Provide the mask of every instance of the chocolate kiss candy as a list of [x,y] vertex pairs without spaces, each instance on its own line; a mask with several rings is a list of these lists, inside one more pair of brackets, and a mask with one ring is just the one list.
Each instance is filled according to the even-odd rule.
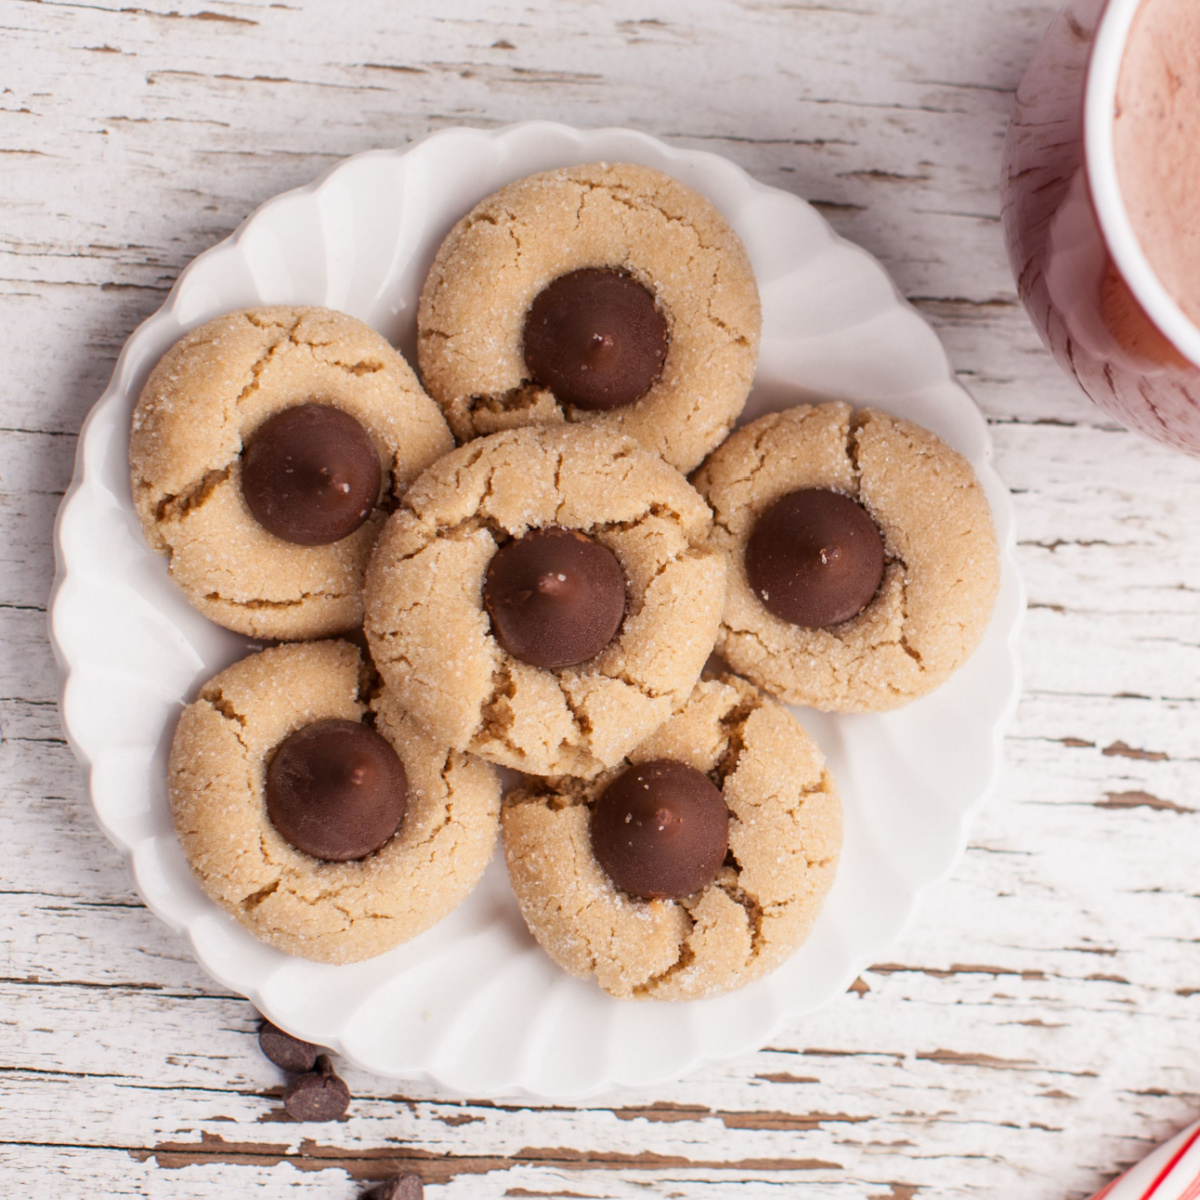
[[714,878],[724,862],[728,845],[728,811],[721,791],[701,772],[674,760],[656,760],[628,769],[602,793],[591,814],[591,836],[594,855],[615,885],[623,891],[647,899],[684,897],[699,891]]
[[492,557],[485,579],[483,596],[496,638],[509,654],[528,664],[549,669],[580,664],[595,656],[611,641],[623,618],[625,605],[625,577],[616,557],[604,546],[578,531],[552,527],[531,532],[505,545]]
[[630,405],[644,395],[660,375],[667,350],[667,325],[650,292],[633,278],[616,270],[591,268],[571,272],[553,281],[533,300],[524,325],[524,357],[534,382],[554,393],[560,403],[591,411],[602,411]]
[[870,603],[883,579],[884,547],[879,530],[863,508],[851,498],[829,490],[809,489],[786,495],[760,517],[746,546],[745,563],[750,587],[771,613],[795,625],[810,628],[829,627],[854,617]]
[[347,861],[362,858],[383,846],[398,829],[406,811],[407,781],[404,767],[393,748],[381,735],[366,726],[350,720],[324,719],[299,729],[279,745],[267,769],[266,800],[269,818],[282,835],[295,848],[322,860]]
[[382,476],[379,454],[371,437],[354,416],[331,406],[312,403],[287,408],[268,419],[255,431],[243,452],[241,482],[243,495],[253,516],[267,531],[284,540],[299,545],[322,545],[338,541],[360,528],[378,502]]

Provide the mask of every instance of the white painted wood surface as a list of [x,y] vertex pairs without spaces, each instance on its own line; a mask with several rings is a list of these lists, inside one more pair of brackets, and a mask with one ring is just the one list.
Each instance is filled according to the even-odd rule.
[[[0,779],[0,976],[0,1193],[6,1197],[349,1197],[403,1163],[423,1173],[433,1200],[510,1196],[766,1198],[800,1193],[848,1199],[1020,1195],[1026,1200],[1083,1196],[1200,1113],[1200,467],[1114,427],[1060,376],[1017,306],[998,225],[998,158],[1013,90],[1056,0],[605,0],[230,3],[225,0],[0,0]],[[936,327],[991,423],[1001,473],[1015,492],[1031,607],[1023,645],[1026,685],[998,798],[976,822],[965,859],[927,898],[910,933],[846,995],[757,1054],[642,1095],[608,1094],[578,1109],[462,1102],[349,1071],[356,1100],[346,1122],[302,1127],[280,1117],[281,1075],[257,1053],[251,1008],[204,978],[181,943],[138,903],[121,859],[97,830],[57,718],[55,668],[44,634],[54,512],[70,477],[76,434],[131,329],[157,307],[182,266],[266,199],[357,150],[405,144],[449,123],[497,124],[542,115],[582,125],[622,124],[725,154],[760,178],[816,201],[839,230],[877,254]]]

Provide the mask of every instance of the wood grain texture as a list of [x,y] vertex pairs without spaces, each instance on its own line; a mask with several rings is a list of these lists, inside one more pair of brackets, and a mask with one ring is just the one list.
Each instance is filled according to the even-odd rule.
[[[1084,1196],[1200,1111],[1200,466],[1117,428],[1060,376],[1018,307],[1001,244],[997,188],[1001,142],[1015,84],[1055,7],[1054,0],[692,0],[395,3],[3,0],[0,9],[0,314],[6,352],[0,427],[0,931],[0,1192],[7,1196],[222,1197],[250,1193],[347,1199],[401,1163],[423,1174],[433,1200],[499,1197],[771,1198],[803,1192],[842,1200],[1021,1195],[1029,1200]],[[1014,491],[1031,608],[1023,641],[1026,693],[1011,734],[1000,795],[975,823],[968,851],[950,879],[928,892],[912,930],[842,998],[787,1030],[765,1051],[642,1094],[607,1094],[579,1108],[464,1102],[350,1071],[352,1114],[334,1126],[298,1126],[281,1117],[282,1076],[257,1053],[252,1010],[201,975],[183,943],[140,906],[121,859],[98,832],[56,714],[56,673],[45,635],[54,512],[71,475],[76,435],[131,330],[158,306],[180,269],[267,199],[360,149],[404,145],[446,124],[494,125],[540,115],[582,125],[626,125],[724,154],[764,181],[812,199],[840,231],[876,254],[937,330],[991,423],[1000,473]]]

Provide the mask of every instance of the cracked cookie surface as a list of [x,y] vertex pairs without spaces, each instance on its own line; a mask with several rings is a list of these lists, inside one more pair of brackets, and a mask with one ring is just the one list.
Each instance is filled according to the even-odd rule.
[[[684,707],[615,769],[590,782],[569,779],[531,781],[505,798],[502,816],[504,847],[510,878],[524,918],[540,944],[564,970],[579,977],[592,977],[614,997],[683,1000],[713,996],[739,988],[776,968],[804,942],[832,884],[842,839],[842,806],[820,749],[784,707],[735,675],[700,682]],[[730,814],[729,853],[715,880],[693,896],[678,900],[642,900],[618,890],[595,859],[590,838],[591,805],[624,768],[657,759],[674,759],[703,772],[722,790]]]
[[[377,955],[425,930],[457,906],[475,887],[494,851],[498,830],[500,787],[496,772],[486,764],[433,741],[386,692],[369,704],[365,698],[365,671],[357,648],[343,641],[328,641],[271,648],[238,662],[210,680],[180,717],[169,756],[168,791],[176,833],[190,866],[209,897],[262,940],[290,954],[325,962],[352,962]],[[359,861],[321,861],[291,846],[269,821],[264,793],[266,769],[273,750],[293,732],[324,717],[361,721],[373,711],[375,727],[397,750],[409,779],[408,807],[399,829],[383,847]]]
[[[633,440],[593,425],[530,426],[475,440],[446,456],[416,480],[384,527],[367,571],[365,629],[378,670],[404,705],[449,745],[532,774],[594,775],[618,760],[684,703],[710,655],[724,600],[724,556],[705,545],[712,519],[706,503],[677,471]],[[615,637],[596,657],[576,667],[549,669],[531,666],[508,655],[493,635],[481,594],[488,565],[499,547],[533,529],[552,526],[580,530],[613,552],[626,578],[626,613]]]
[[[717,210],[697,193],[657,170],[628,164],[590,164],[527,177],[484,200],[455,226],[440,248],[423,289],[418,310],[418,356],[422,378],[460,440],[528,424],[576,421],[599,424],[632,436],[682,471],[690,471],[726,436],[744,406],[754,376],[762,321],[757,286],[742,244]],[[550,391],[533,384],[523,356],[524,319],[533,301],[554,279],[584,268],[614,268],[630,275],[650,291],[667,322],[669,343],[661,375],[643,397],[626,407],[598,414],[562,406]]]
[[[422,390],[411,369],[384,338],[362,322],[329,309],[273,307],[238,311],[215,319],[189,333],[168,350],[149,377],[134,411],[130,445],[131,482],[135,508],[150,546],[168,558],[170,574],[194,606],[219,625],[256,637],[299,639],[346,631],[361,622],[361,583],[369,552],[391,502],[423,468],[453,447],[453,438],[436,405]],[[272,535],[254,519],[242,495],[240,452],[261,423],[287,407],[314,401],[347,411],[367,430],[379,452],[384,481],[379,506],[356,532],[329,545],[297,546]]]
[[[765,416],[734,433],[705,463],[694,480],[715,511],[712,544],[725,553],[728,570],[728,594],[717,650],[733,668],[786,701],[828,711],[881,711],[898,707],[936,688],[974,652],[989,622],[999,582],[998,549],[988,503],[969,463],[933,434],[908,421],[876,411],[833,403],[816,406],[803,405]],[[807,629],[769,613],[750,588],[744,561],[745,547],[759,517],[781,497],[806,488],[828,489],[852,497],[864,507],[884,537],[885,573],[875,597],[859,615],[832,627]]]

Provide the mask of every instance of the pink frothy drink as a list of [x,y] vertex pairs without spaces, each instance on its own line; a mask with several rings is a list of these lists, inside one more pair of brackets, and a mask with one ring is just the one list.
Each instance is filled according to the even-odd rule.
[[1005,234],[1018,290],[1046,344],[1095,402],[1129,426],[1159,441],[1200,456],[1200,2],[1187,0],[1076,0],[1057,16],[1021,82],[1006,145],[1003,184]]

